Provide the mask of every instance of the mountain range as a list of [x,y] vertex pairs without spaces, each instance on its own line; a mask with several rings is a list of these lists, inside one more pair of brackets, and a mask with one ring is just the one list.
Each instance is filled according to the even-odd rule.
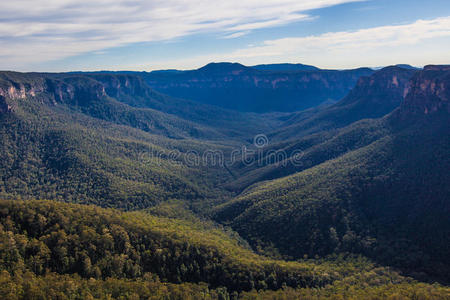
[[212,63],[196,70],[173,72],[141,72],[136,75],[143,78],[148,85],[159,92],[175,97],[179,97],[243,112],[253,112],[264,113],[277,111],[282,112],[293,112],[313,107],[323,103],[338,101],[350,91],[360,77],[372,74],[374,71],[368,68],[338,71],[332,70],[323,70],[310,66],[290,64],[264,65],[249,67],[236,63]]
[[[71,281],[80,298],[127,297],[143,298],[166,294],[175,299],[197,298],[216,299],[277,299],[281,298],[330,299],[334,296],[362,299],[394,297],[444,299],[448,296],[450,277],[450,202],[450,66],[438,65],[418,69],[397,65],[375,71],[368,68],[341,71],[323,70],[307,65],[283,64],[246,67],[240,64],[214,63],[193,71],[33,73],[0,72],[0,199],[0,248],[1,294],[24,299],[51,293],[68,295],[64,287]],[[35,284],[32,290],[24,278]]]

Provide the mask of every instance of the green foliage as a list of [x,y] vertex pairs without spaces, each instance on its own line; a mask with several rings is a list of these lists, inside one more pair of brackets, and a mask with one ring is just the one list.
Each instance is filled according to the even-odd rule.
[[45,201],[2,201],[0,210],[1,218],[1,233],[2,245],[0,266],[10,272],[30,270],[39,275],[45,274],[49,271],[61,274],[72,274],[76,273],[85,278],[139,278],[149,272],[156,274],[163,280],[176,283],[187,282],[208,282],[212,287],[225,286],[231,290],[245,290],[266,288],[279,289],[283,284],[294,287],[313,286],[321,286],[332,280],[332,276],[320,274],[321,267],[308,263],[288,263],[264,258],[241,246],[238,241],[228,234],[208,223],[154,217],[142,212],[125,213],[111,209],[107,210],[92,206],[81,206]]
[[277,116],[262,116],[238,113],[161,95],[151,89],[136,76],[105,74],[25,74],[10,72],[0,72],[2,100],[10,110],[0,113],[0,194],[5,198],[29,198],[52,199],[128,209],[146,208],[171,199],[187,200],[215,198],[229,194],[217,187],[231,176],[227,171],[217,165],[187,164],[187,156],[194,162],[201,161],[201,155],[208,150],[230,152],[238,140],[261,130],[268,130],[278,123]]
[[4,271],[0,275],[0,292],[7,300],[32,299],[99,299],[103,300],[118,299],[122,300],[127,299],[131,300],[146,299],[176,300],[215,299],[229,299],[229,293],[223,289],[211,290],[204,284],[191,284],[187,283],[179,284],[162,283],[156,278],[147,273],[142,279],[128,280],[130,279],[109,278],[105,280],[91,278],[86,280],[77,275],[61,275],[54,273],[50,273],[43,276],[37,276],[33,273],[29,272],[21,273],[21,271],[11,276],[8,272]]
[[322,289],[300,289],[284,288],[277,291],[255,291],[237,293],[228,291],[224,288],[210,289],[207,285],[186,283],[178,284],[164,283],[147,273],[142,279],[131,280],[127,279],[109,278],[105,280],[93,279],[84,279],[76,275],[62,275],[51,273],[39,277],[30,272],[11,274],[5,271],[0,273],[0,294],[9,300],[34,299],[121,299],[183,300],[210,299],[222,300],[235,299],[263,300],[268,299],[282,300],[286,299],[329,300],[352,299],[356,300],[363,299],[375,300],[379,299],[400,300],[416,299],[427,300],[450,299],[450,289],[436,285],[429,285],[421,283],[403,281],[397,283],[398,278],[383,277],[379,269],[358,278],[352,277],[345,281],[341,281]]
[[421,283],[393,283],[390,278],[384,278],[375,272],[359,278],[350,278],[333,284],[323,289],[296,289],[288,288],[276,291],[254,291],[242,293],[239,299],[252,300],[264,300],[268,299],[273,300],[298,299],[313,300],[344,300],[342,299],[355,300],[363,299],[372,300],[384,299],[391,300],[400,300],[419,299],[423,300],[430,299],[449,299],[450,295],[450,289],[436,285],[429,285]]
[[240,245],[238,240],[209,222],[202,222],[197,219],[185,220],[152,216],[143,212],[121,212],[117,210],[47,201],[0,201],[0,293],[8,299],[202,299],[288,299],[302,297],[309,299],[337,299],[349,296],[369,298],[403,296],[419,295],[425,299],[444,299],[450,290],[437,285],[420,284],[385,268],[379,268],[363,257],[331,257],[326,260],[295,262],[276,261],[257,255]]
[[[260,248],[275,247],[283,254],[295,258],[318,255],[326,255],[334,252],[347,251],[366,254],[383,263],[397,266],[419,278],[426,280],[432,274],[444,282],[449,279],[450,254],[447,246],[450,242],[449,205],[448,201],[450,176],[449,144],[448,115],[435,115],[416,120],[415,124],[399,123],[394,113],[381,124],[375,119],[372,128],[379,128],[374,141],[345,154],[293,175],[255,185],[233,200],[226,203],[216,209],[216,219],[230,225],[254,246]],[[351,131],[334,139],[334,147],[346,149],[345,141],[354,144]],[[353,130],[359,131],[358,126],[352,126]]]
[[[202,153],[205,149],[222,147],[194,141],[190,142],[188,147],[186,141],[176,141],[153,135],[127,127],[122,127],[77,114],[68,115],[65,111],[55,110],[37,106],[32,103],[24,103],[24,110],[18,110],[13,114],[1,114],[0,135],[2,139],[0,157],[0,194],[11,197],[54,199],[130,209],[148,207],[162,201],[175,198],[192,199],[211,197],[213,186],[223,172],[216,167],[188,166],[183,158],[187,151]],[[174,157],[170,156],[172,149],[180,154]],[[38,119],[32,111],[39,111]]]

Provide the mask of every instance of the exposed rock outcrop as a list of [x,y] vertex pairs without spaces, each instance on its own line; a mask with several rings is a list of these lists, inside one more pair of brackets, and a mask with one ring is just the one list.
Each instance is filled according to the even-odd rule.
[[401,105],[399,113],[402,119],[407,118],[412,115],[419,116],[423,116],[432,115],[436,113],[450,113],[450,66],[446,65],[439,66],[437,65],[431,65],[425,67],[423,71],[418,72],[411,80],[411,86],[408,94],[405,100]]

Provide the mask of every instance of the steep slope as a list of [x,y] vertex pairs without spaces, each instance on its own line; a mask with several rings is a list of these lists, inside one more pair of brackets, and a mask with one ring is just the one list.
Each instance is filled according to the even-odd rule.
[[450,168],[450,114],[449,105],[450,69],[445,66],[429,66],[412,77],[409,94],[400,107],[384,119],[370,121],[382,127],[384,132],[372,143],[293,175],[254,186],[231,202],[217,208],[216,219],[229,224],[255,246],[270,246],[280,250],[284,254],[296,257],[307,255],[324,255],[337,251],[348,251],[364,253],[384,263],[401,267],[424,279],[431,275],[448,282],[450,278],[449,267],[450,221],[448,217],[450,210],[449,196]]
[[316,106],[326,101],[337,101],[346,95],[353,87],[360,77],[372,74],[372,70],[366,68],[342,71],[315,70],[305,71],[272,71],[260,70],[238,64],[224,63],[213,63],[196,70],[171,73],[137,73],[153,88],[165,94],[192,100],[202,103],[211,104],[240,111],[263,112],[283,111],[288,112],[296,111]]
[[240,192],[253,184],[260,182],[279,178],[299,172],[340,156],[346,153],[368,145],[389,133],[383,120],[368,120],[359,121],[340,129],[334,130],[326,130],[299,138],[271,144],[263,148],[256,149],[252,160],[248,158],[247,161],[253,161],[252,163],[235,163],[231,169],[236,179],[226,183],[225,187],[231,191]]
[[269,130],[274,128],[282,122],[278,119],[278,115],[267,115],[263,116],[250,113],[241,113],[224,109],[218,107],[171,97],[161,94],[152,89],[145,83],[141,77],[129,72],[124,74],[120,73],[114,73],[103,72],[99,73],[82,73],[74,75],[64,74],[51,74],[51,76],[64,81],[76,76],[92,78],[103,86],[106,95],[118,101],[134,108],[142,109],[149,109],[168,114],[163,116],[168,119],[176,117],[185,121],[189,121],[192,126],[213,128],[217,136],[208,136],[208,138],[228,138],[248,136],[256,134],[265,129]]
[[[0,115],[1,158],[0,165],[0,193],[5,197],[15,197],[56,199],[131,209],[147,207],[169,199],[181,199],[188,200],[215,197],[220,194],[215,187],[220,180],[226,180],[229,175],[221,168],[204,164],[188,164],[187,155],[195,161],[200,160],[204,152],[211,149],[229,151],[230,145],[199,141],[193,136],[217,138],[224,133],[156,110],[135,108],[107,95],[105,87],[100,82],[88,77],[71,75],[60,79],[39,74],[2,73],[0,84],[0,98],[3,109]],[[166,136],[177,137],[172,140]]]
[[232,170],[239,178],[227,184],[227,188],[237,191],[241,191],[253,183],[283,177],[306,169],[371,143],[386,134],[386,130],[382,122],[373,122],[363,119],[372,119],[381,117],[391,112],[400,105],[409,89],[409,80],[415,71],[393,67],[388,67],[368,77],[362,77],[355,88],[343,99],[334,105],[316,108],[295,114],[274,132],[268,134],[268,146],[258,149],[255,158],[259,163],[249,164],[236,164]]
[[444,116],[450,112],[450,93],[449,88],[450,74],[449,76],[450,66],[435,66],[432,65],[424,67],[424,71],[417,74],[411,84],[409,96],[398,112],[399,116],[402,120],[407,121],[415,117],[422,117],[430,115],[442,115]]
[[4,98],[8,98],[11,107],[18,105],[21,100],[23,105],[28,105],[26,99],[31,98],[36,100],[29,102],[40,103],[51,108],[62,106],[76,112],[80,112],[95,118],[140,129],[151,133],[174,137],[188,137],[192,135],[207,136],[213,137],[218,133],[210,128],[206,128],[173,115],[167,115],[153,109],[137,108],[126,105],[111,97],[106,93],[105,86],[89,77],[72,75],[66,76],[62,75],[57,79],[39,74],[26,74],[5,72],[0,75],[3,87],[0,93]]
[[368,77],[361,77],[355,87],[340,101],[335,104],[311,111],[299,112],[286,122],[285,126],[270,134],[271,139],[278,140],[283,140],[294,137],[299,137],[325,130],[331,130],[344,127],[356,121],[367,118],[379,118],[389,113],[400,105],[407,93],[409,88],[409,80],[417,70],[405,69],[398,67],[387,67],[379,71]]

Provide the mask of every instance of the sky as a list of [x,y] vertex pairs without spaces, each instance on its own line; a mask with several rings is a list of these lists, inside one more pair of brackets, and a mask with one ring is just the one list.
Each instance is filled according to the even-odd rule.
[[126,70],[150,71],[160,69],[195,69],[211,62],[237,62],[247,65],[275,63],[302,63],[330,69],[345,69],[365,66],[378,67],[403,63],[421,67],[428,64],[450,64],[450,0],[208,0],[15,0],[0,2],[0,70],[59,72],[63,71]]

